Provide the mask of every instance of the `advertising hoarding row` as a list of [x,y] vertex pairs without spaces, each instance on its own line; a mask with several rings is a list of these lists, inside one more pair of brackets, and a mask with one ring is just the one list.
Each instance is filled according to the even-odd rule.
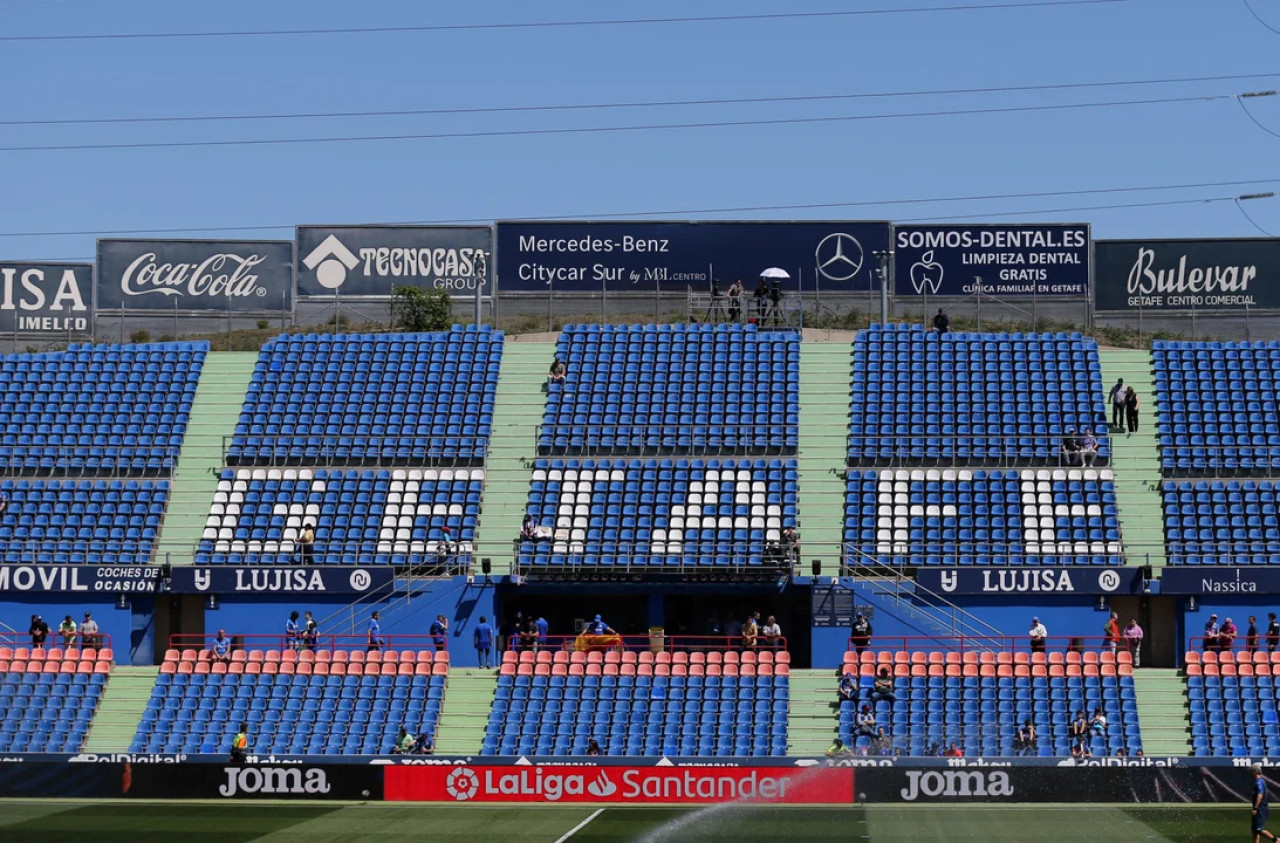
[[0,593],[145,594],[163,591],[181,594],[266,594],[311,593],[357,594],[387,588],[395,575],[391,566],[356,567],[244,566],[227,567],[175,566],[168,581],[162,579],[159,566],[153,565],[0,565]]
[[1247,309],[1280,309],[1280,239],[1251,238],[1247,239],[1146,240],[1098,241],[1095,245],[1096,306],[1098,310],[1159,313],[1195,310],[1241,312]]
[[359,226],[299,226],[296,230],[297,256],[297,290],[299,297],[330,297],[340,292],[341,296],[385,298],[391,295],[393,286],[410,286],[439,288],[460,296],[489,295],[492,275],[492,228],[488,226],[410,226],[363,225]]
[[895,225],[893,233],[895,294],[900,297],[923,296],[968,296],[980,293],[998,298],[1047,297],[1081,297],[1089,295],[1090,231],[1088,224],[1015,224],[959,225]]
[[93,266],[89,264],[70,263],[0,262],[0,333],[85,333],[91,329],[93,315]]

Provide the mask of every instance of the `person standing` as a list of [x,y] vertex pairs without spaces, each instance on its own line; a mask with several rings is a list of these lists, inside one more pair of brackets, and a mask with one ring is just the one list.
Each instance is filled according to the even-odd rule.
[[1104,647],[1114,658],[1121,635],[1118,619],[1118,614],[1114,611],[1112,611],[1109,618],[1104,627]]
[[67,648],[74,647],[77,639],[77,627],[71,615],[67,614],[61,623],[58,628],[58,633],[62,640],[63,646]]
[[1248,618],[1248,626],[1246,632],[1246,649],[1250,656],[1257,652],[1258,648],[1258,632],[1255,616],[1250,615]]
[[476,649],[478,666],[484,669],[491,669],[491,651],[493,640],[493,629],[488,622],[486,616],[481,616],[477,625],[473,631],[473,645]]
[[315,532],[314,525],[307,521],[303,526],[297,541],[300,563],[305,566],[314,565],[314,553]]
[[762,276],[759,280],[757,288],[754,292],[756,317],[759,322],[763,323],[767,310],[767,305],[769,298],[769,288],[766,280]]
[[299,624],[299,614],[295,609],[290,615],[286,622],[285,635],[285,647],[296,650],[300,650],[302,646],[302,634]]
[[86,611],[84,614],[84,619],[80,626],[81,646],[85,648],[97,648],[99,645],[99,628],[97,623],[93,619],[90,612]]
[[33,648],[42,648],[49,634],[49,627],[39,614],[33,614],[29,631]]
[[1119,431],[1124,429],[1126,387],[1125,389],[1123,378],[1119,378],[1108,394],[1108,402],[1112,409],[1111,425],[1114,430]]
[[535,650],[546,648],[549,628],[549,624],[543,615],[539,615],[534,622],[534,624],[537,634],[537,640]]
[[385,645],[384,639],[381,637],[380,618],[380,612],[374,611],[371,615],[368,625],[367,644],[367,652],[381,651]]
[[1265,828],[1269,815],[1268,792],[1267,785],[1260,765],[1255,764],[1251,768],[1254,778],[1251,802],[1251,827],[1254,843],[1259,843],[1263,839],[1273,841],[1280,839]]
[[1226,618],[1219,631],[1218,640],[1218,648],[1220,651],[1229,652],[1233,649],[1235,640],[1238,634],[1238,630],[1231,618]]
[[1038,617],[1034,617],[1032,623],[1032,625],[1029,631],[1030,645],[1031,652],[1045,652],[1047,640],[1047,629],[1040,621]]
[[1130,436],[1138,430],[1138,410],[1139,404],[1138,397],[1132,386],[1126,388],[1125,395],[1125,412],[1128,434]]
[[873,632],[872,626],[868,619],[859,611],[855,616],[852,626],[852,633],[851,638],[856,652],[860,656],[869,645]]
[[1219,627],[1216,614],[1212,614],[1209,620],[1204,626],[1203,645],[1205,651],[1217,651],[1219,644]]
[[239,725],[239,730],[233,738],[230,756],[230,762],[237,765],[244,765],[247,761],[248,738],[247,734],[248,730],[248,722],[241,722]]
[[448,622],[446,617],[442,614],[438,614],[428,630],[437,653],[446,649],[447,645],[447,638]]
[[1131,618],[1124,631],[1124,635],[1127,643],[1128,651],[1131,656],[1133,668],[1140,667],[1140,656],[1141,646],[1144,634],[1136,619]]
[[1268,650],[1269,653],[1274,653],[1280,645],[1280,620],[1277,620],[1277,615],[1273,612],[1268,615],[1269,621],[1266,635]]
[[740,321],[743,291],[743,286],[741,280],[735,280],[728,290],[728,317],[730,322],[735,324]]
[[771,649],[776,649],[781,646],[782,632],[779,625],[776,620],[775,616],[771,615],[767,617],[767,622],[761,627],[760,632],[761,637],[765,646]]

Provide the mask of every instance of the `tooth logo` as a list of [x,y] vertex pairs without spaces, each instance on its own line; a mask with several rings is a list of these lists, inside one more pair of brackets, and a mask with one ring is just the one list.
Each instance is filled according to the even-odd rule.
[[347,271],[355,268],[359,263],[359,259],[334,235],[330,234],[310,253],[303,260],[303,264],[309,269],[315,272],[318,283],[327,289],[336,289],[342,285],[346,279]]
[[858,275],[864,262],[864,251],[859,241],[850,234],[838,232],[826,236],[819,243],[815,251],[815,259],[819,273],[826,279],[839,282],[850,281]]
[[934,261],[934,250],[929,250],[922,255],[920,260],[913,264],[910,269],[910,278],[912,286],[917,294],[922,294],[927,287],[929,293],[937,294],[942,284],[944,269],[941,265]]
[[462,767],[452,771],[446,779],[446,792],[457,801],[461,802],[469,800],[475,796],[479,788],[479,781],[474,771],[466,767]]
[[597,778],[587,785],[587,791],[592,795],[601,798],[606,798],[611,796],[618,790],[617,786],[609,778],[604,770],[601,770]]

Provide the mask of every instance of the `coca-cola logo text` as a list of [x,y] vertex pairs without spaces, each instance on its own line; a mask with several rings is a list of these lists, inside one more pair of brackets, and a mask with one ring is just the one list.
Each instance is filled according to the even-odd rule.
[[241,298],[251,296],[266,296],[266,289],[258,285],[259,277],[254,270],[268,258],[257,254],[245,256],[229,253],[212,254],[199,263],[160,263],[155,252],[148,252],[138,256],[127,268],[120,280],[120,291],[127,296],[142,296],[153,293],[169,296],[185,296],[195,298]]

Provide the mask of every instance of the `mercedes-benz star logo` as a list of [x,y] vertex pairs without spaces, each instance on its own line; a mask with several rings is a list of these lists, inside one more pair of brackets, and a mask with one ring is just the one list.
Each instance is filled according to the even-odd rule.
[[839,282],[848,281],[857,276],[861,269],[864,261],[864,251],[859,241],[852,235],[840,231],[826,236],[820,242],[815,251],[815,259],[819,273],[826,279]]

